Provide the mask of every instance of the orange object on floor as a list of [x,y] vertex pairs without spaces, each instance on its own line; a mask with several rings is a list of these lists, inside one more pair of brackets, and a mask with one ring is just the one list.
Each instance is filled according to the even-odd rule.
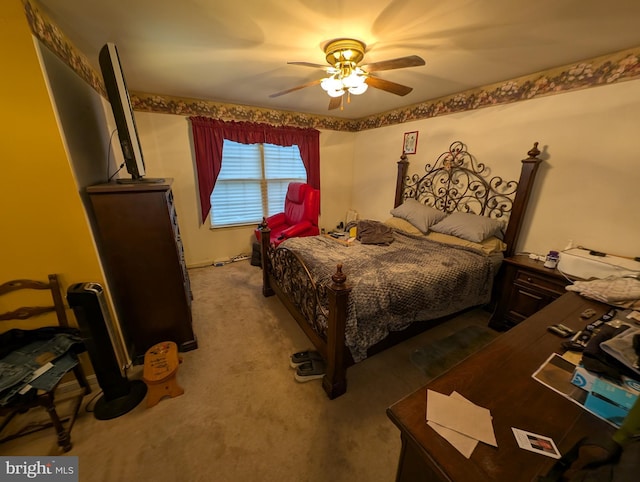
[[143,379],[148,388],[147,399],[147,406],[151,407],[157,404],[164,396],[175,397],[182,395],[185,391],[177,383],[176,377],[179,364],[181,360],[178,355],[177,346],[175,342],[161,342],[149,348],[145,354],[144,360]]

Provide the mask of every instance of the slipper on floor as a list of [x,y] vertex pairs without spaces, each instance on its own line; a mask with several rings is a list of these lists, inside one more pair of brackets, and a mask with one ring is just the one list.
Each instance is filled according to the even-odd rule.
[[318,360],[312,359],[313,360],[304,363],[297,367],[295,374],[295,379],[299,382],[306,382],[311,380],[318,379],[324,377],[325,371],[325,365],[322,360]]
[[318,351],[311,350],[307,350],[298,352],[291,355],[290,360],[290,366],[295,369],[304,363],[306,363],[312,360],[317,360],[322,361],[322,358]]

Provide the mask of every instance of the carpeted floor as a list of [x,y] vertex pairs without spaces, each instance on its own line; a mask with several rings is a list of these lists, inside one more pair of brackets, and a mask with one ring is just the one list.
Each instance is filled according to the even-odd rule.
[[[222,481],[237,482],[250,481],[369,482],[394,480],[400,448],[399,432],[386,416],[387,407],[425,384],[427,378],[411,361],[412,353],[436,339],[442,339],[464,327],[487,325],[488,314],[481,310],[474,310],[351,367],[348,372],[348,392],[332,402],[326,397],[319,380],[297,383],[288,364],[290,354],[311,347],[304,334],[276,297],[264,298],[261,293],[261,270],[243,261],[219,267],[210,267],[190,270],[194,298],[193,314],[199,349],[184,353],[177,380],[185,391],[184,395],[163,401],[149,409],[144,401],[128,414],[112,420],[99,421],[84,409],[72,432],[73,449],[67,455],[79,456],[80,481]],[[52,455],[57,453],[54,431],[44,431],[0,445],[0,455]],[[131,371],[131,378],[140,377],[140,366]]]

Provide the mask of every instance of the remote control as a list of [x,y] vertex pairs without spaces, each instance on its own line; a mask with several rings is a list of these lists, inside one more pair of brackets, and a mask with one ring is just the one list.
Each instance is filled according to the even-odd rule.
[[605,323],[605,321],[601,319],[599,320],[597,320],[589,324],[584,328],[589,331],[594,331],[598,328],[603,324]]
[[576,342],[577,341],[584,344],[586,347],[586,345],[591,338],[592,336],[592,332],[585,330],[584,330],[580,332],[579,331]]
[[571,334],[572,336],[575,332],[572,329],[562,324],[558,324],[557,326],[562,330],[567,332]]
[[568,337],[574,334],[574,332],[569,328],[563,325],[559,324],[558,325],[554,325],[547,327],[549,328],[546,329],[552,333],[564,338]]
[[590,332],[579,331],[573,336],[571,340],[563,342],[562,345],[567,350],[580,352],[584,351],[591,336]]
[[562,343],[563,348],[567,349],[565,350],[580,352],[584,351],[585,347],[585,346],[577,342],[570,340]]
[[605,322],[609,321],[614,317],[616,316],[617,312],[617,310],[612,308],[611,310],[610,310],[601,317],[600,320],[602,320]]

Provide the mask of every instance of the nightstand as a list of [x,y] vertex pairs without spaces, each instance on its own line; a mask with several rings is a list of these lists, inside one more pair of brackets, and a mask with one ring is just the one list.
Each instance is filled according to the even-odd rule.
[[497,302],[495,310],[489,322],[489,326],[498,330],[505,330],[521,322],[547,305],[566,292],[565,287],[571,282],[555,269],[544,268],[542,261],[530,259],[527,255],[516,255],[504,259],[498,279],[496,283],[497,290],[496,294]]

